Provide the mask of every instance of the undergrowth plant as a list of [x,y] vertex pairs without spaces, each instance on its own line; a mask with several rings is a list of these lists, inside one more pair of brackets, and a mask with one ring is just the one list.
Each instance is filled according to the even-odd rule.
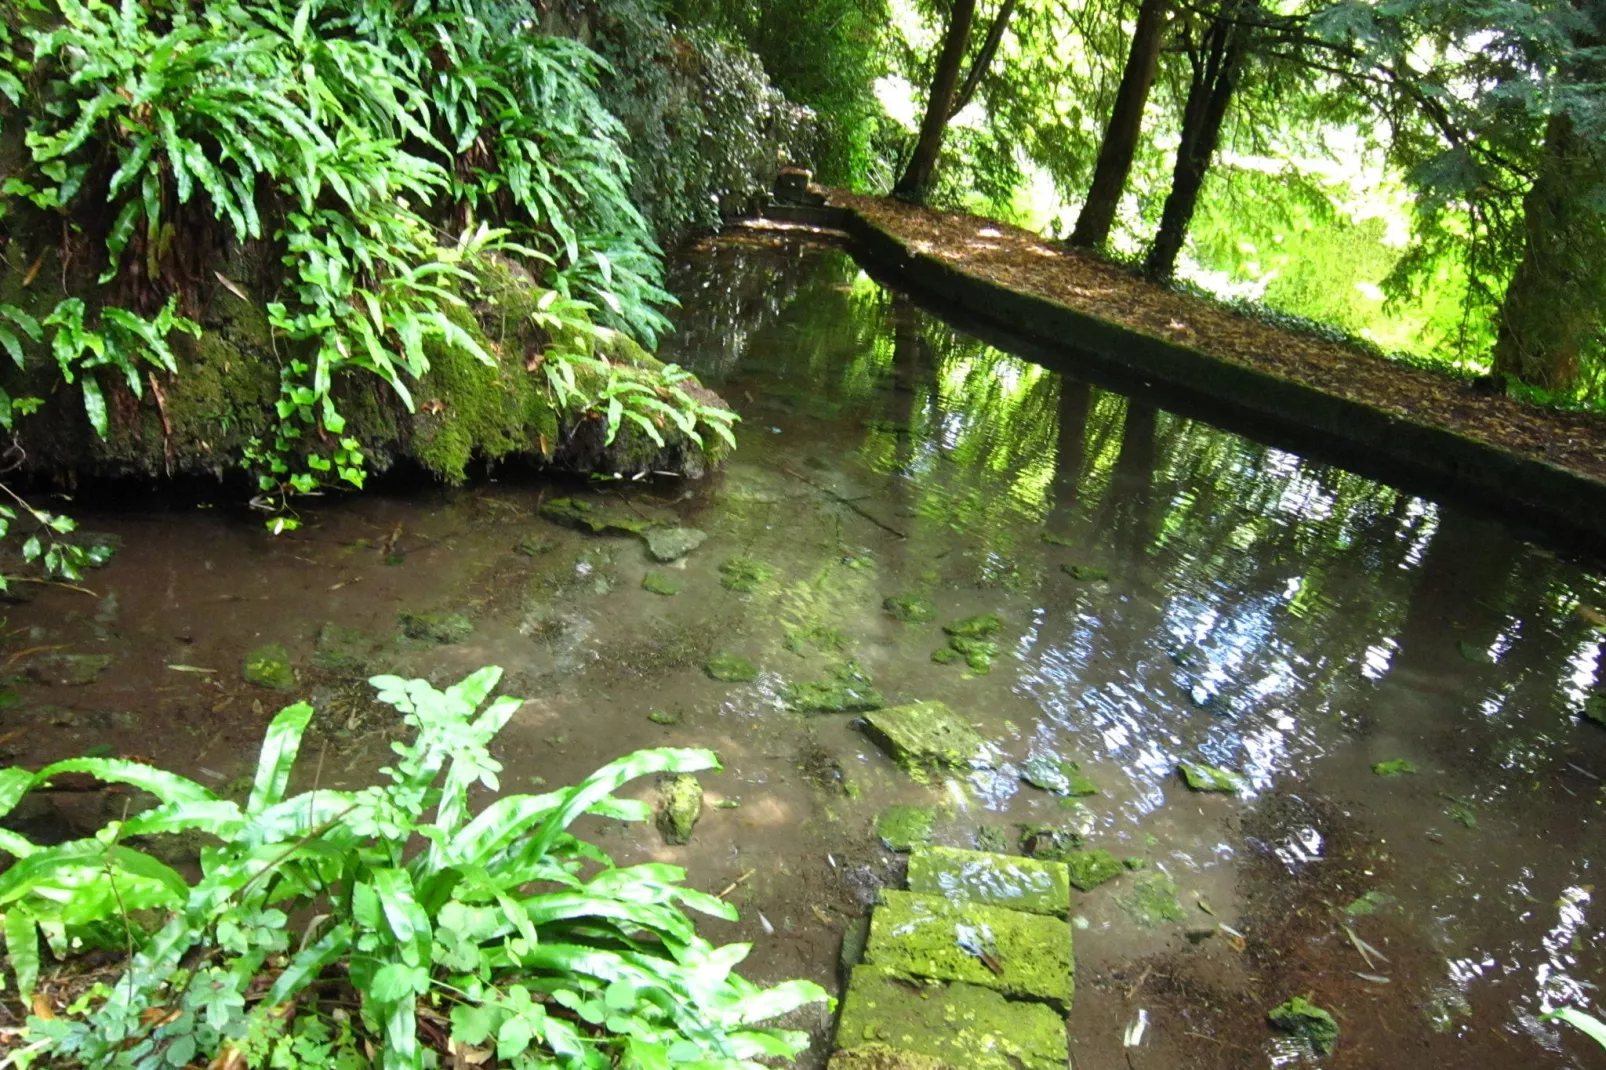
[[[69,294],[44,316],[0,304],[0,344],[20,366],[30,344],[48,345],[66,382],[79,384],[90,423],[105,437],[108,413],[97,369],[110,365],[138,398],[154,373],[185,374],[166,341],[174,330],[198,335],[201,327],[183,316],[197,285],[185,249],[264,244],[282,263],[280,290],[265,304],[282,364],[275,431],[251,444],[245,458],[270,504],[323,485],[363,485],[364,449],[348,432],[335,386],[348,373],[377,376],[411,409],[411,385],[428,371],[432,346],[490,363],[493,357],[461,322],[490,252],[514,259],[567,306],[572,318],[623,331],[651,345],[666,326],[659,251],[631,200],[622,129],[597,96],[602,61],[578,42],[539,35],[523,0],[119,0],[58,0],[47,15],[41,0],[24,0],[0,37],[0,93],[25,120],[28,167],[0,183],[0,220],[25,207],[74,219],[104,264],[93,294]],[[559,405],[599,413],[637,413],[658,430],[709,422],[672,389],[655,395],[665,406],[613,400],[639,394],[628,375],[614,375],[596,396],[558,392]],[[38,401],[0,397],[0,427]],[[587,357],[555,345],[554,363]]]
[[[180,776],[131,760],[76,758],[40,770],[0,769],[0,816],[53,777],[74,771],[148,792],[158,804],[84,839],[46,847],[0,829],[0,848],[15,859],[0,878],[6,958],[24,1003],[38,985],[44,942],[61,960],[90,945],[122,950],[127,957],[117,978],[91,987],[59,1016],[30,1016],[25,1036],[0,1066],[57,1063],[138,1070],[199,1065],[227,1068],[415,1067],[489,1064],[520,1068],[737,1068],[802,1051],[804,1036],[760,1024],[826,995],[817,985],[799,980],[762,990],[734,973],[748,946],[717,947],[698,936],[686,910],[734,920],[729,904],[682,885],[684,871],[661,863],[616,867],[604,852],[567,831],[585,813],[632,822],[649,816],[647,805],[611,794],[637,776],[718,768],[714,754],[704,750],[648,749],[610,763],[576,786],[542,795],[507,795],[472,813],[470,789],[501,787],[489,745],[522,702],[505,696],[484,705],[502,672],[491,666],[440,692],[424,681],[378,675],[371,682],[412,731],[379,783],[358,791],[313,788],[290,795],[293,766],[313,710],[303,702],[280,711],[267,730],[249,797],[240,805]],[[199,875],[189,879],[142,848],[150,837],[203,835]]]

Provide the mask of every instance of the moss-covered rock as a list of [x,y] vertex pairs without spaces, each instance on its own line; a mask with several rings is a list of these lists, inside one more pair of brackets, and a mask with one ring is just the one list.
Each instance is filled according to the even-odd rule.
[[1117,903],[1140,927],[1153,928],[1185,920],[1186,915],[1177,896],[1177,885],[1172,879],[1160,872],[1148,872],[1136,877],[1126,893],[1117,898]]
[[888,850],[907,852],[930,843],[936,813],[932,808],[900,804],[887,806],[876,818],[876,832]]
[[1107,580],[1109,574],[1107,569],[1093,566],[1074,564],[1064,564],[1061,569],[1077,581],[1091,582]]
[[1596,694],[1586,699],[1583,709],[1583,717],[1587,720],[1606,728],[1606,695]]
[[1002,631],[1002,620],[996,614],[980,614],[944,625],[942,630],[950,636],[975,640],[985,639]]
[[897,971],[865,965],[855,968],[844,996],[835,1040],[839,1050],[851,1052],[873,1044],[912,1055],[931,1057],[967,1070],[1063,1070],[1069,1064],[1064,1019],[1043,1004],[1011,1002],[989,988],[961,983],[913,984]]
[[1064,915],[1069,907],[1068,877],[1065,865],[994,853],[935,846],[915,851],[911,857],[907,877],[908,891],[1047,915]]
[[814,713],[860,712],[877,710],[884,706],[884,697],[873,687],[873,682],[856,660],[849,660],[828,670],[830,680],[788,683],[782,690],[782,699],[795,710]]
[[999,652],[998,644],[988,640],[969,638],[957,635],[950,637],[949,644],[950,648],[963,659],[970,670],[979,675],[989,673],[992,660]]
[[541,504],[540,514],[550,522],[598,534],[643,535],[653,527],[653,521],[621,507],[584,498],[564,497],[549,500]]
[[83,686],[93,683],[114,662],[111,654],[85,654],[47,653],[35,657],[27,663],[27,675],[36,682],[54,686]]
[[362,675],[368,671],[377,645],[374,640],[359,630],[339,625],[331,622],[324,625],[318,634],[311,659],[313,666],[324,671],[346,675]]
[[749,659],[729,652],[720,652],[712,656],[705,664],[705,672],[713,679],[725,682],[749,682],[757,678],[758,670]]
[[743,556],[738,556],[726,560],[719,565],[722,587],[741,593],[750,593],[769,580],[773,574],[773,570],[766,564],[755,559]]
[[1293,1035],[1307,1042],[1316,1056],[1324,1057],[1336,1050],[1340,1028],[1331,1013],[1311,1003],[1304,997],[1296,996],[1267,1012],[1267,1021],[1274,1028]]
[[897,1050],[886,1045],[874,1044],[866,1046],[834,1052],[825,1070],[959,1070],[961,1069],[936,1057]]
[[944,769],[990,768],[996,760],[995,750],[982,736],[945,704],[939,701],[925,701],[871,712],[864,720],[864,730],[898,765],[916,779],[924,780],[930,773]]
[[1126,867],[1109,852],[1103,848],[1068,852],[1064,859],[1064,863],[1068,870],[1070,883],[1083,892],[1090,891],[1122,874]]
[[1196,792],[1209,793],[1236,793],[1245,788],[1246,784],[1243,777],[1239,774],[1203,763],[1186,760],[1178,762],[1177,770],[1187,787]]
[[925,623],[934,620],[936,615],[934,607],[928,599],[918,596],[887,596],[883,602],[883,608],[887,614],[898,620],[908,623]]
[[402,612],[398,618],[403,634],[411,639],[439,645],[449,645],[464,642],[471,636],[474,627],[471,621],[463,614],[443,612],[421,613]]
[[1065,920],[973,903],[954,902],[943,897],[887,890],[873,913],[864,962],[911,976],[973,984],[1019,998],[1041,1000],[1068,1012],[1074,991],[1073,931]]
[[672,845],[682,845],[688,842],[701,815],[703,804],[703,792],[699,781],[693,774],[680,774],[665,782],[660,789],[657,824],[665,842]]
[[286,691],[295,686],[295,678],[292,664],[286,648],[281,644],[265,644],[247,652],[242,665],[242,677],[248,684],[275,690]]
[[1370,768],[1375,775],[1382,777],[1391,777],[1416,774],[1417,769],[1414,763],[1405,759],[1393,759],[1374,763]]
[[707,534],[699,529],[675,526],[648,529],[644,537],[649,555],[656,561],[668,563],[681,559],[700,547],[707,538]]
[[644,575],[641,584],[642,588],[650,593],[662,596],[671,596],[678,595],[683,590],[684,586],[682,582],[662,572],[654,570],[648,570]]
[[1021,779],[1031,785],[1058,795],[1078,797],[1099,794],[1097,786],[1081,772],[1079,763],[1039,753],[1028,758],[1021,768]]
[[1083,846],[1084,834],[1077,830],[1058,825],[1033,823],[1022,825],[1020,829],[1020,843],[1022,851],[1029,857],[1040,860],[1061,862]]

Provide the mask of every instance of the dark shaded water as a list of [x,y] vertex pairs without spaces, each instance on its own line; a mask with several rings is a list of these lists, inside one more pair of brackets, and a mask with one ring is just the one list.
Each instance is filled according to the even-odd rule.
[[[649,562],[637,540],[584,536],[538,519],[540,500],[569,490],[524,480],[409,498],[369,497],[313,510],[295,539],[265,540],[252,520],[161,512],[83,518],[126,540],[115,561],[88,581],[98,598],[51,589],[7,614],[9,669],[24,669],[40,646],[116,654],[114,669],[84,688],[17,683],[23,705],[1,712],[0,747],[27,765],[104,745],[222,783],[240,775],[278,698],[238,682],[238,660],[256,642],[284,641],[324,714],[325,781],[352,781],[373,766],[391,727],[353,675],[314,666],[317,635],[328,622],[361,630],[377,642],[376,668],[448,679],[488,662],[508,667],[505,691],[532,697],[501,741],[510,784],[572,780],[628,748],[669,743],[715,747],[727,770],[706,780],[711,807],[687,848],[665,848],[650,828],[598,828],[618,858],[659,857],[687,864],[698,887],[732,891],[744,918],[713,937],[754,941],[753,976],[807,975],[834,987],[838,935],[900,865],[875,839],[873,816],[892,801],[940,806],[938,841],[967,846],[1026,821],[1081,824],[1092,844],[1148,865],[1076,899],[1078,994],[1070,1025],[1078,1067],[1283,1066],[1300,1058],[1264,1028],[1264,1010],[1296,993],[1334,1010],[1344,1035],[1330,1066],[1606,1066],[1600,1052],[1537,1015],[1553,1004],[1592,1005],[1606,953],[1592,898],[1602,841],[1606,730],[1578,717],[1600,674],[1602,579],[1487,522],[1015,359],[963,336],[876,285],[839,252],[754,241],[724,241],[687,252],[677,270],[681,328],[662,354],[694,369],[742,412],[742,450],[708,485],[602,489],[622,507],[677,516],[711,538],[669,574],[685,589],[667,598],[640,589]],[[890,702],[942,698],[998,742],[1015,763],[998,773],[921,786],[899,773],[843,716],[793,714],[777,698],[787,681],[816,680],[851,655]],[[984,611],[1004,619],[1003,649],[986,676],[931,662],[944,622]],[[1074,758],[1102,791],[1074,811],[1014,776],[1035,755]],[[477,627],[468,642],[438,648],[396,637],[398,610],[467,612]],[[1236,797],[1190,794],[1173,772],[1180,757],[1243,771],[1251,787]],[[1176,880],[1181,919],[1147,926],[1131,895],[1159,873]],[[717,566],[736,554],[763,561],[775,575],[753,595],[725,590]],[[719,684],[701,670],[711,652],[747,655],[763,672],[753,684]],[[924,595],[938,608],[936,623],[902,624],[881,611],[886,595]],[[110,803],[90,795],[60,800],[68,821],[100,821]],[[1352,917],[1344,908],[1369,891],[1392,897],[1375,913]],[[1376,777],[1373,762],[1411,760],[1415,776]],[[1142,1015],[1143,1042],[1122,1050],[1123,1031]],[[1104,580],[1073,579],[1065,565],[1104,570]]]

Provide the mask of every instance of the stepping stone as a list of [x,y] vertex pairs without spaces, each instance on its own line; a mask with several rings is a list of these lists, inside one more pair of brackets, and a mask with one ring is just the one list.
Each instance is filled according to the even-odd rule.
[[994,758],[992,746],[953,710],[940,701],[926,701],[869,712],[864,719],[866,734],[916,780],[924,780],[929,773],[945,768],[991,768]]
[[1074,988],[1073,932],[1064,920],[979,904],[956,902],[937,896],[886,890],[873,913],[864,963],[887,968],[912,976],[977,985],[1017,997],[1048,1002],[1067,1012],[1071,1006]]
[[1065,1070],[1069,1060],[1063,1017],[1045,1004],[1011,1002],[991,989],[963,983],[917,983],[893,970],[863,965],[854,969],[843,1003],[836,1036],[838,1051],[831,1064],[832,1070],[894,1070],[929,1070],[933,1064],[914,1061],[871,1061],[871,1054],[885,1058],[888,1050],[909,1060],[920,1056],[967,1070]]
[[986,852],[942,847],[933,847],[915,852],[908,865],[908,891],[1038,914],[1064,916],[1069,910],[1069,885],[1066,865]]

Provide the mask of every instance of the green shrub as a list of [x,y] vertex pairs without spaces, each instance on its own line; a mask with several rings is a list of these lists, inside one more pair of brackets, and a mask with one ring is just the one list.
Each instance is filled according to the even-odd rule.
[[[610,794],[636,776],[718,768],[708,750],[644,750],[608,764],[579,785],[544,795],[502,795],[475,816],[467,805],[471,787],[498,789],[500,767],[487,748],[521,703],[505,696],[480,709],[502,674],[492,666],[441,692],[422,681],[380,675],[371,681],[413,732],[379,783],[358,791],[313,788],[287,796],[296,755],[313,711],[304,702],[281,710],[268,728],[249,797],[239,806],[182,777],[130,760],[74,758],[39,771],[0,770],[0,816],[52,776],[77,771],[149,792],[159,805],[83,839],[45,848],[0,830],[0,848],[16,859],[0,879],[7,958],[25,1001],[39,976],[41,935],[60,958],[87,944],[128,949],[129,957],[114,982],[95,985],[60,1018],[30,1017],[21,1058],[134,1070],[184,1066],[361,1067],[373,1057],[388,1070],[434,1065],[441,1036],[515,1068],[748,1067],[759,1057],[796,1055],[805,1037],[757,1024],[826,997],[819,987],[800,980],[761,990],[732,972],[748,951],[744,944],[717,948],[698,936],[685,908],[732,920],[736,912],[719,899],[681,886],[683,870],[660,863],[617,868],[603,852],[566,831],[582,813],[633,821],[648,817],[647,805]],[[193,882],[134,843],[173,834],[208,838]]]

